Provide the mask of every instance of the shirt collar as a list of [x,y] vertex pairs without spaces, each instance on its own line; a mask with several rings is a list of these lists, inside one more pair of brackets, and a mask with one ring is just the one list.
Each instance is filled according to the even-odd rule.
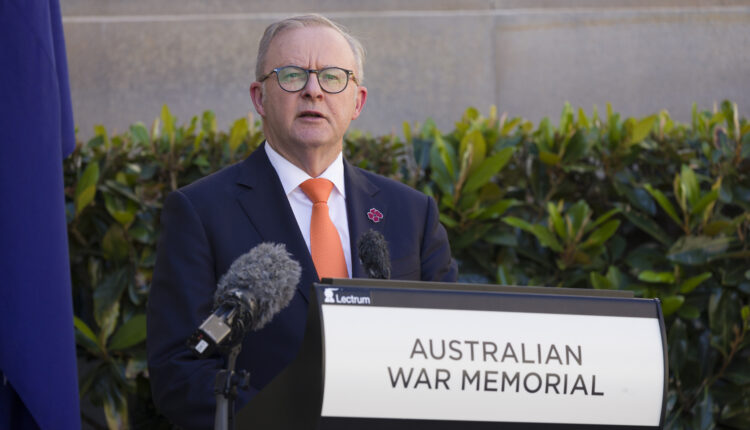
[[[284,192],[288,197],[302,182],[312,178],[306,172],[293,164],[272,148],[270,144],[266,140],[265,150],[269,160],[279,176]],[[319,177],[327,179],[333,182],[335,189],[345,198],[343,158],[341,151],[337,157]]]

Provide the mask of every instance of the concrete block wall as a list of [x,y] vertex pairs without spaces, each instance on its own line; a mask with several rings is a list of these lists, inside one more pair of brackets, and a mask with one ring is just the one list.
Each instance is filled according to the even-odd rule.
[[61,0],[68,54],[74,113],[81,138],[91,137],[95,123],[120,132],[137,120],[149,125],[166,102],[183,123],[208,108],[216,112],[221,128],[253,111],[247,90],[253,79],[257,43],[266,25],[291,13],[320,12],[347,26],[366,45],[365,83],[370,93],[364,112],[352,127],[378,134],[401,130],[401,122],[434,119],[442,130],[449,131],[468,105],[486,113],[493,103],[502,112],[536,121],[548,115],[555,123],[566,100],[590,112],[595,104],[602,110],[607,102],[624,115],[646,115],[665,108],[678,120],[688,121],[693,101],[706,110],[725,97],[737,102],[744,115],[750,110],[750,0],[379,0],[320,0],[303,2],[298,0]]

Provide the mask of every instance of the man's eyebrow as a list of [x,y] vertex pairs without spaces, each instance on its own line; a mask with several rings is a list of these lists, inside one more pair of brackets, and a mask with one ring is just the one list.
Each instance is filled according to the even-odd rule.
[[348,70],[348,69],[349,68],[338,65],[324,65],[320,67],[321,71],[323,69],[335,67],[335,68],[339,68],[343,69]]

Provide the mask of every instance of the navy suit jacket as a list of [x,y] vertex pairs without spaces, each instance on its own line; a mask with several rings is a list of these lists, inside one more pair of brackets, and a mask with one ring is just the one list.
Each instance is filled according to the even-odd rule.
[[[251,390],[240,393],[235,407],[239,409],[293,360],[302,342],[311,284],[319,280],[311,257],[276,172],[261,146],[242,162],[226,168],[168,195],[162,213],[162,227],[148,305],[147,344],[149,371],[154,402],[159,410],[181,428],[212,429],[215,410],[214,382],[217,371],[225,365],[222,356],[198,361],[185,345],[188,338],[211,312],[217,282],[236,258],[263,242],[283,243],[302,268],[301,279],[291,303],[260,331],[250,333],[244,338],[236,368],[250,371]],[[451,257],[446,231],[439,222],[437,208],[433,199],[398,182],[352,166],[344,162],[347,213],[351,242],[353,277],[367,277],[359,263],[356,241],[368,228],[381,232],[389,243],[393,279],[455,282],[457,275],[456,263]],[[366,215],[371,208],[378,209],[385,217],[375,224]]]

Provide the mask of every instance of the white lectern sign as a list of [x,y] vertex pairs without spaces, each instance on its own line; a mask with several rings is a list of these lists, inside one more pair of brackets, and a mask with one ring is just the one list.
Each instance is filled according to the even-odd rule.
[[543,288],[349,279],[336,279],[312,286],[304,338],[298,356],[237,415],[237,429],[398,430],[496,429],[527,430],[601,430],[606,429],[629,430],[660,429],[664,426],[667,379],[666,338],[658,299],[635,299],[625,293]]
[[[400,302],[398,296],[409,297],[409,290],[391,290],[385,293],[359,287],[332,286],[322,288],[321,318],[324,350],[324,390],[321,416],[326,417],[352,417],[382,419],[624,426],[656,428],[661,424],[666,379],[664,341],[655,301],[650,301],[652,312],[619,312],[606,316],[606,304],[614,299],[548,296],[535,306],[534,300],[514,294],[462,293],[434,292],[438,301]],[[616,299],[636,303],[645,301],[637,299]],[[470,303],[484,304],[479,309]]]

